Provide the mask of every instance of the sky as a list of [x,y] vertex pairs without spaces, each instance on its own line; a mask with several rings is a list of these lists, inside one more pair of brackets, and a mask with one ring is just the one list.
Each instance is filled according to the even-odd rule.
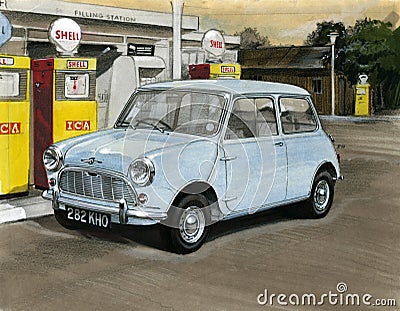
[[[205,31],[212,28],[220,30],[227,34],[231,35],[247,27],[255,27],[261,35],[268,37],[273,45],[302,45],[308,34],[316,28],[316,22],[327,21],[342,22],[346,25],[353,25],[357,19],[370,18],[384,20],[394,11],[398,18],[400,14],[400,0],[184,0],[184,14],[200,16],[200,30]],[[95,4],[119,7],[164,12],[171,12],[170,0],[120,0],[116,1],[108,0],[68,0],[74,2]],[[395,18],[396,26],[400,26],[400,21]]]

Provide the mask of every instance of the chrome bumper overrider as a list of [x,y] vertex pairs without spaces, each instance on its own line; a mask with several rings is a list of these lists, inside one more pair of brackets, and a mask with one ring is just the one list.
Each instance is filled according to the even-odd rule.
[[58,210],[60,208],[60,204],[103,213],[113,215],[119,215],[119,222],[122,224],[127,224],[130,217],[131,218],[143,219],[152,220],[158,222],[167,218],[167,213],[160,211],[148,211],[136,209],[129,209],[126,200],[122,199],[118,202],[98,202],[94,203],[80,200],[76,198],[71,198],[60,196],[60,192],[56,189],[52,190],[45,190],[42,194],[42,198],[52,201],[52,206],[54,210]]
[[344,176],[342,175],[337,178],[335,177],[332,179],[335,181],[340,180],[344,180]]

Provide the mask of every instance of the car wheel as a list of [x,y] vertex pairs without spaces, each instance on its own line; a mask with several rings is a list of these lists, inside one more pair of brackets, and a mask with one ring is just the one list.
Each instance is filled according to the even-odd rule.
[[306,209],[307,215],[311,218],[321,218],[325,217],[328,213],[332,205],[334,194],[334,185],[332,175],[325,171],[318,174],[315,178],[312,188],[311,194],[309,198],[306,203],[307,204]]
[[210,215],[208,207],[209,203],[205,196],[200,194],[198,195],[190,195],[183,197],[181,201],[177,205],[177,207],[173,207],[169,217],[173,217],[173,225],[169,230],[171,240],[171,244],[175,252],[181,254],[185,254],[193,252],[199,249],[206,239],[209,229],[208,225],[210,220]]
[[66,212],[63,210],[54,210],[54,215],[58,223],[65,228],[68,229],[72,230],[73,229],[77,229],[78,227],[78,226],[73,224],[70,220],[68,220],[66,216]]

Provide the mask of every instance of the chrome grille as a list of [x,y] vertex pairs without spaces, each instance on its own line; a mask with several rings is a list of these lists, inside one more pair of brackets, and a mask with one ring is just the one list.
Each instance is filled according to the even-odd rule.
[[117,202],[124,197],[128,204],[136,204],[135,195],[133,191],[125,181],[121,178],[112,176],[107,174],[76,170],[66,170],[62,172],[60,179],[60,187],[62,191],[87,197]]

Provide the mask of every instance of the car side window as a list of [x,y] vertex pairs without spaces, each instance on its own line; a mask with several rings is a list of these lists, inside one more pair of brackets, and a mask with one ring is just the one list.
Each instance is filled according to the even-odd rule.
[[265,137],[273,135],[277,135],[277,126],[274,107],[273,100],[269,98],[254,98],[248,99],[243,98],[235,101],[232,112],[229,119],[227,131],[224,139],[235,139],[255,137]]
[[304,98],[281,98],[279,103],[280,105],[280,114],[283,132],[286,134],[309,132],[315,131],[317,128],[317,120],[315,115],[312,109],[309,101]]
[[246,99],[239,99],[235,101],[228,123],[228,127],[224,138],[229,140],[234,139],[247,138],[254,137],[254,130],[253,126],[255,121],[255,109],[254,104],[252,100]]
[[276,118],[274,104],[273,100],[270,98],[256,98],[255,101],[257,116],[256,114],[258,129],[258,136],[263,137],[273,135],[277,135],[278,133]]

